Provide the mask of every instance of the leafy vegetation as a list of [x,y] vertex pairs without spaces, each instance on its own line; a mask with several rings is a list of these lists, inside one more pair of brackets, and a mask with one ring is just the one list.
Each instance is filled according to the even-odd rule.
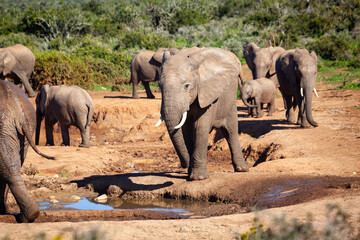
[[359,239],[360,235],[360,229],[354,229],[349,221],[349,215],[336,205],[331,204],[327,206],[327,222],[324,228],[319,230],[315,229],[310,215],[309,214],[306,221],[302,222],[296,219],[289,220],[284,216],[274,218],[271,227],[266,228],[260,221],[258,217],[254,219],[254,226],[247,232],[240,235],[237,239],[246,240],[255,240],[290,239],[306,240],[317,239]]
[[[197,1],[185,0],[170,1],[136,0],[78,0],[49,1],[41,0],[3,0],[0,9],[0,47],[5,47],[20,43],[30,48],[36,55],[36,76],[33,82],[34,88],[39,89],[44,83],[59,84],[75,84],[88,89],[97,89],[101,86],[110,86],[114,89],[120,89],[123,84],[129,82],[131,60],[135,54],[143,49],[155,50],[160,47],[173,47],[212,46],[232,50],[244,64],[242,53],[244,45],[252,41],[263,47],[271,45],[279,45],[287,49],[301,47],[313,50],[324,60],[350,67],[360,67],[360,0],[339,1],[333,0],[293,1],[285,0],[263,1],[244,0],[240,1],[234,0],[201,0]],[[353,84],[348,86],[350,88],[358,86]]]

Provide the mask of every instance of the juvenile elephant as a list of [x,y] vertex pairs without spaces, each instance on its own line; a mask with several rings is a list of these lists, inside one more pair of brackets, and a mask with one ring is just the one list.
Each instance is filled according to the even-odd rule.
[[[272,116],[273,112],[275,112],[275,102],[276,88],[274,83],[270,79],[264,78],[252,80],[246,82],[242,87],[241,92],[242,100],[247,107],[249,107],[249,115],[253,116],[253,109],[256,108],[256,112],[257,118],[261,118],[264,114],[262,110],[263,108],[263,104],[267,104],[268,110],[268,116]],[[254,105],[250,104],[253,99],[254,101]]]
[[173,56],[168,52],[164,53],[161,77],[159,83],[162,95],[161,112],[161,120],[164,119],[171,139],[179,157],[183,168],[188,168],[189,180],[199,180],[208,178],[209,174],[206,167],[207,159],[207,149],[208,135],[213,128],[220,128],[228,142],[230,148],[233,166],[235,171],[240,172],[248,171],[249,169],[243,157],[238,137],[238,122],[236,102],[237,96],[237,88],[241,69],[239,60],[229,51],[216,48],[192,48],[182,50]]
[[36,130],[36,136],[35,141],[38,146],[39,140],[41,121],[45,116],[46,141],[46,145],[54,145],[53,134],[53,125],[58,122],[60,123],[63,141],[62,145],[68,146],[70,145],[69,130],[70,125],[74,125],[80,130],[82,141],[79,147],[89,147],[90,143],[90,126],[94,109],[92,100],[89,94],[81,88],[77,86],[54,86],[44,85],[41,89],[36,98],[36,115],[37,119]]
[[15,84],[22,82],[23,86],[30,97],[34,97],[35,93],[30,85],[29,80],[34,70],[35,61],[35,57],[31,50],[24,46],[20,44],[15,45],[10,47],[4,48],[0,48],[0,79],[5,80],[6,77],[10,78],[14,80]]
[[310,127],[309,123],[316,128],[319,125],[313,120],[312,111],[312,95],[313,89],[316,93],[315,85],[317,76],[317,57],[314,51],[310,53],[305,49],[295,49],[291,50],[288,50],[280,55],[276,63],[276,70],[278,77],[281,91],[286,102],[287,107],[286,116],[288,122],[295,122],[295,115],[294,111],[297,105],[299,109],[297,124],[301,124],[302,127]]
[[49,159],[55,159],[41,153],[34,144],[32,137],[35,131],[36,118],[35,114],[35,110],[32,104],[20,89],[12,83],[5,81],[0,81],[0,132],[0,214],[5,214],[8,212],[6,203],[9,187],[13,194],[20,209],[20,221],[33,222],[39,215],[39,210],[36,204],[31,197],[28,192],[21,176],[21,167],[26,157],[29,145],[40,155]]
[[169,51],[172,55],[176,54],[179,50],[175,48],[160,48],[155,52],[148,50],[142,51],[136,55],[133,59],[131,63],[131,80],[133,87],[133,93],[132,98],[139,98],[137,91],[138,85],[140,81],[141,81],[145,88],[147,96],[147,98],[155,98],[150,89],[149,82],[151,82],[159,80],[161,66],[163,54],[165,51]]
[[252,72],[253,79],[265,78],[264,77],[271,79],[274,83],[276,87],[280,87],[278,81],[276,74],[275,65],[276,61],[280,54],[286,51],[280,47],[272,47],[262,48],[258,47],[255,43],[250,43],[244,48],[243,54],[247,64]]

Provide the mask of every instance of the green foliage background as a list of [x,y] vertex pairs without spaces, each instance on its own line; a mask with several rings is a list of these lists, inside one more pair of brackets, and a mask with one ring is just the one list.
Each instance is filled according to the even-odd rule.
[[131,60],[135,54],[143,49],[155,50],[160,47],[171,47],[212,46],[232,50],[241,60],[244,45],[252,41],[263,47],[271,45],[279,45],[287,49],[301,47],[313,50],[323,59],[339,62],[349,67],[360,67],[360,0],[313,0],[309,1],[297,0],[201,0],[197,1],[185,0],[100,0],[26,0],[2,0],[0,7],[0,47],[5,47],[20,43],[30,48],[36,55],[36,74],[33,80],[33,87],[37,89],[46,83],[57,84],[75,84],[88,89],[96,89],[98,85],[116,87],[129,82]]

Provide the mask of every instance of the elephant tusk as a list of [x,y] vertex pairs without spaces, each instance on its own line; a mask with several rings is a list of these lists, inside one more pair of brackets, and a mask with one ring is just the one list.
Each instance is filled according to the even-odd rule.
[[175,125],[174,129],[178,129],[182,127],[186,120],[187,116],[187,112],[184,112],[181,122],[176,126]]
[[319,97],[317,92],[314,86],[314,92],[318,99],[318,97]]
[[302,98],[303,96],[303,88],[300,88],[300,92]]
[[161,115],[158,121],[155,125],[155,127],[158,127],[162,122],[163,120]]

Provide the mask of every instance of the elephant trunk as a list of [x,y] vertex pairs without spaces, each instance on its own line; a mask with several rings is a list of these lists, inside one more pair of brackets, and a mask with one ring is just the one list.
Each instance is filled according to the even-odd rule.
[[303,90],[305,90],[305,95],[304,93],[305,101],[305,111],[308,122],[313,126],[316,127],[319,125],[313,120],[312,113],[312,87],[307,87]]
[[163,100],[162,104],[164,104],[162,107],[162,112],[163,118],[165,121],[169,134],[170,138],[179,157],[181,163],[181,167],[183,168],[187,168],[189,167],[190,157],[184,138],[182,128],[176,129],[174,128],[180,123],[183,112],[180,111],[182,110],[174,111],[175,108],[169,102],[165,102],[165,104]]
[[243,90],[241,96],[243,102],[247,107],[251,108],[255,108],[259,107],[257,105],[253,105],[247,102],[249,101],[246,101],[250,98],[248,96]]
[[41,113],[37,112],[36,115],[36,127],[35,142],[36,145],[39,145],[39,140],[40,134],[41,124],[43,117],[43,115]]

